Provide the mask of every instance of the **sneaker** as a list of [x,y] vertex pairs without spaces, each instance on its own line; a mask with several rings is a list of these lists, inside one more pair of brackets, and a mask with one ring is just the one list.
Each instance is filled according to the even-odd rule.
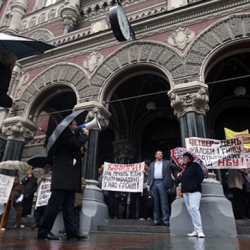
[[189,237],[197,237],[198,235],[198,233],[194,231],[193,232],[186,235]]
[[199,232],[201,233],[198,233],[198,238],[205,238],[205,236],[203,232]]
[[5,231],[7,229],[5,228],[1,228],[1,231]]
[[153,219],[149,217],[148,216],[147,220],[150,221]]
[[145,218],[143,217],[138,220],[145,220]]
[[25,228],[25,226],[24,225],[20,225],[20,228]]

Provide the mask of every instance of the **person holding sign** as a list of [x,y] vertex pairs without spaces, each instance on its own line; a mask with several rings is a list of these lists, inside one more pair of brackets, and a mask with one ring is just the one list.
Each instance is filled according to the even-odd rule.
[[183,163],[185,166],[185,168],[182,172],[177,174],[177,176],[181,181],[181,187],[185,204],[189,213],[191,217],[194,228],[194,232],[187,234],[188,237],[195,237],[204,238],[205,236],[203,232],[202,226],[202,222],[200,213],[199,209],[202,189],[201,184],[204,178],[204,174],[199,164],[193,161],[193,157],[190,153],[186,152],[183,155]]
[[[43,170],[41,177],[37,179],[38,190],[37,192],[38,194],[36,206],[35,215],[35,224],[30,228],[33,229],[38,228],[40,224],[41,219],[44,213],[47,203],[48,199],[49,197],[42,198],[44,197],[42,196],[47,196],[49,194],[45,191],[48,190],[50,190],[51,178],[52,174],[51,170],[51,166],[50,164],[46,164]],[[41,205],[41,204],[38,203],[43,203],[46,202],[46,204]],[[44,195],[41,194],[41,192],[45,192]],[[45,185],[45,189],[44,187]]]
[[3,217],[2,218],[1,225],[1,229],[2,231],[6,229],[8,221],[9,215],[11,208],[11,206],[13,206],[16,212],[16,222],[15,227],[18,228],[24,228],[24,225],[22,225],[22,210],[23,212],[22,202],[24,195],[24,189],[23,185],[19,182],[19,176],[20,175],[16,174],[14,176],[14,182],[8,202],[5,205],[5,213]]
[[[153,214],[154,220],[153,226],[160,225],[160,208],[162,213],[163,221],[164,225],[169,226],[169,205],[167,189],[173,187],[173,181],[171,175],[170,170],[174,170],[181,171],[182,169],[173,163],[168,160],[163,160],[163,154],[161,150],[157,150],[155,154],[155,161],[150,164],[150,169],[147,184],[147,191],[150,193],[152,189],[152,194],[154,198],[154,210]],[[161,207],[158,205],[161,204]]]

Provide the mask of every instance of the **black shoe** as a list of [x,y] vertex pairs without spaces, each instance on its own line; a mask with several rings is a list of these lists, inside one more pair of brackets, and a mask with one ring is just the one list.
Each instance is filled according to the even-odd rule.
[[169,222],[167,222],[163,224],[166,226],[170,226]]
[[159,226],[161,224],[159,223],[154,223],[151,225],[155,226]]
[[38,233],[37,239],[42,239],[45,240],[43,239],[52,240],[61,240],[62,238],[63,237],[58,237],[54,235],[50,232],[50,233],[45,234],[47,235],[39,235]]
[[90,235],[86,235],[77,234],[73,235],[67,235],[67,240],[75,240],[73,239],[80,240],[87,239],[89,236]]

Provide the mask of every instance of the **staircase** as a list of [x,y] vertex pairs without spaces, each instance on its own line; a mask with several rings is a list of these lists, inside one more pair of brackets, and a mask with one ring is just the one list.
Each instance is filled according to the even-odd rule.
[[249,235],[250,237],[250,219],[248,220],[236,220],[236,225],[237,233],[241,235]]
[[165,235],[170,233],[169,227],[168,227],[164,225],[156,226],[152,226],[153,222],[154,221],[150,221],[144,220],[142,221],[140,220],[120,219],[115,219],[111,220],[104,220],[104,225],[99,225],[97,226],[97,230],[98,232],[107,233],[121,233],[123,232],[137,234],[165,234]]
[[[97,232],[104,233],[120,233],[141,234],[160,234],[169,235],[170,233],[170,228],[166,226],[162,225],[158,226],[152,226],[153,221],[149,221],[131,220],[118,219],[110,220],[105,219],[103,225],[98,225],[97,228]],[[250,219],[248,220],[236,220],[236,229],[238,234],[242,235],[246,235],[250,236]]]

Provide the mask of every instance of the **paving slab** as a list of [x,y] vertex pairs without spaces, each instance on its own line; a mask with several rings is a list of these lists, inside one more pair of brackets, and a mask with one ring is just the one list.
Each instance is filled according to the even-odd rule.
[[152,249],[161,250],[213,250],[250,250],[250,236],[226,237],[211,237],[203,239],[196,238],[180,237],[165,235],[152,235],[148,234],[144,235],[120,233],[99,233],[95,232],[90,234],[90,237],[86,240],[77,241],[77,240],[70,241],[64,240],[56,241],[38,240],[36,239],[37,231],[29,228],[19,229],[12,229],[12,228],[5,231],[0,231],[0,249],[4,250],[77,250],[87,249],[88,250],[133,250],[138,249],[154,250]]

